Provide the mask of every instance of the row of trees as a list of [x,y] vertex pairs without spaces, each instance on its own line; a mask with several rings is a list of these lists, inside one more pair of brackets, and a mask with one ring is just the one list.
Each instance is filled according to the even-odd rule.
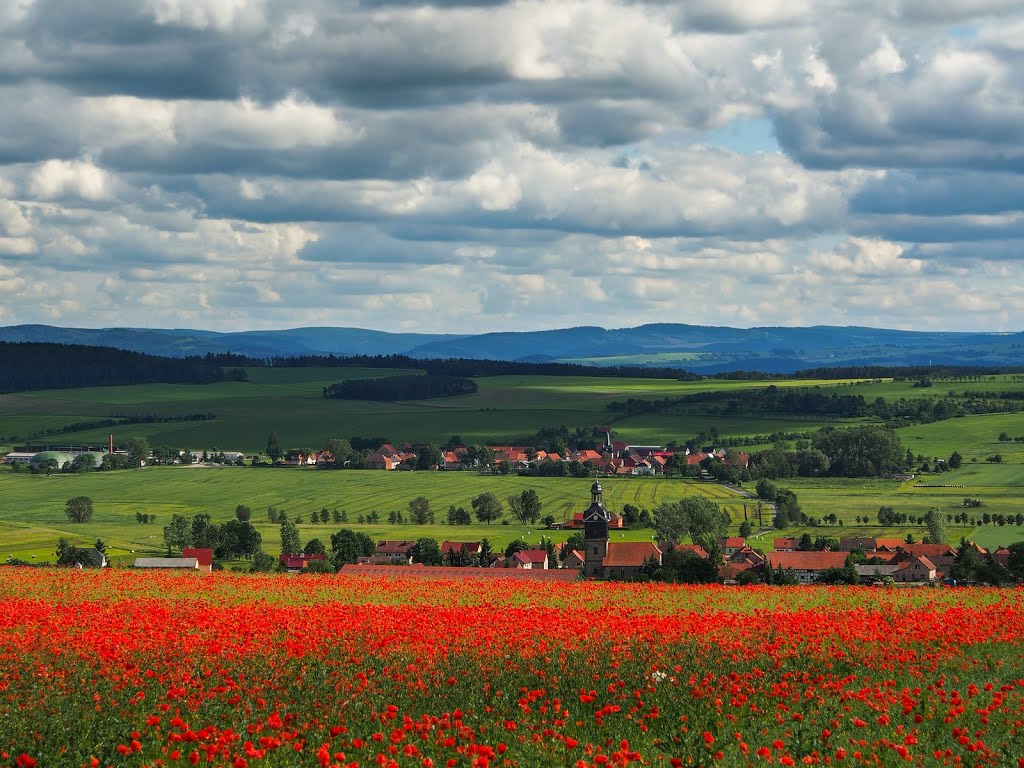
[[322,395],[326,398],[356,400],[384,401],[388,402],[449,397],[475,393],[478,389],[476,382],[469,378],[429,373],[425,375],[399,375],[367,379],[349,379],[324,387]]
[[608,409],[626,416],[654,413],[694,413],[709,416],[735,417],[741,415],[787,417],[814,417],[830,419],[871,418],[882,420],[893,426],[904,426],[914,423],[931,423],[970,414],[1020,411],[1023,407],[1020,392],[1005,392],[998,395],[979,392],[951,393],[939,398],[900,398],[890,401],[880,396],[869,402],[864,396],[811,388],[781,388],[771,385],[762,389],[734,390],[712,390],[656,400],[635,398],[609,403]]
[[177,514],[173,515],[169,524],[163,528],[163,540],[168,552],[180,550],[191,547],[212,549],[218,559],[252,558],[262,550],[262,535],[250,522],[237,519],[220,524],[213,522],[208,514],[201,513],[191,517]]

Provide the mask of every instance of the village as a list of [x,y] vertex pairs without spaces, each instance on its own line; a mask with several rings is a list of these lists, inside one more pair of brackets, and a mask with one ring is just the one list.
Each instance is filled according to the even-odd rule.
[[[328,448],[318,451],[294,448],[270,457],[273,466],[317,468],[347,468],[390,471],[436,470],[445,471],[471,470],[502,473],[534,471],[549,475],[572,474],[574,468],[582,467],[583,474],[611,476],[655,476],[689,467],[695,475],[708,461],[745,468],[749,461],[748,453],[709,446],[701,450],[684,448],[675,452],[659,445],[637,445],[613,439],[611,430],[605,430],[605,439],[591,448],[567,449],[562,453],[537,450],[529,446],[497,445],[478,446],[450,445],[442,449],[405,443],[398,446],[387,442],[361,455],[357,452],[340,458]],[[27,446],[0,457],[0,463],[58,471],[75,469],[87,459],[91,468],[102,469],[104,455],[127,457],[130,452],[116,446],[112,433],[104,450],[81,446]],[[139,460],[141,465],[186,465],[200,463],[235,465],[260,465],[261,457],[240,451],[211,449],[151,450]]]
[[[600,481],[592,485],[590,507],[555,527],[574,531],[568,543],[559,549],[549,541],[537,546],[512,547],[504,552],[491,552],[487,542],[446,540],[438,544],[439,562],[424,562],[418,556],[422,540],[378,540],[372,554],[361,556],[353,563],[342,564],[340,571],[345,575],[360,574],[470,578],[511,578],[569,582],[578,578],[621,581],[648,580],[672,557],[701,562],[718,582],[728,585],[763,583],[801,584],[836,583],[871,585],[955,585],[950,576],[962,552],[950,544],[909,542],[903,539],[866,536],[841,537],[837,549],[806,550],[796,538],[774,538],[772,548],[766,551],[756,546],[761,541],[738,536],[720,537],[710,547],[714,555],[698,543],[614,541],[611,534],[624,527],[623,517],[605,509]],[[180,557],[142,557],[135,559],[134,568],[212,571],[214,562],[212,549],[184,548]],[[279,556],[278,570],[292,573],[333,571],[326,553],[286,553]],[[977,560],[1007,567],[1011,551],[1003,546],[991,552],[971,542],[965,546]],[[837,573],[847,578],[835,580]]]

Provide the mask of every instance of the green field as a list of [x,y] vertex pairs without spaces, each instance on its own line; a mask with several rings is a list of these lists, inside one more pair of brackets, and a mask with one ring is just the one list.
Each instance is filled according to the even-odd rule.
[[[687,381],[591,377],[507,376],[478,378],[479,392],[461,397],[405,403],[329,400],[322,398],[322,388],[339,380],[393,374],[396,370],[351,368],[251,368],[248,383],[230,382],[208,385],[149,385],[41,391],[0,396],[0,448],[24,441],[45,429],[120,416],[214,413],[216,420],[116,426],[115,440],[146,435],[151,444],[193,449],[260,451],[270,430],[277,431],[284,446],[318,448],[330,437],[383,436],[394,442],[444,442],[453,434],[467,442],[501,443],[525,438],[543,427],[563,425],[571,428],[610,424],[619,438],[636,443],[683,441],[713,426],[724,437],[813,430],[837,422],[811,418],[713,417],[701,414],[645,414],[621,418],[606,409],[609,402],[622,399],[675,397],[708,390],[729,391],[766,387],[769,383],[754,381]],[[972,459],[1001,451],[1006,462],[1024,462],[1024,443],[996,443],[1000,432],[1024,436],[1024,413],[968,417],[900,430],[902,439],[917,454],[946,457],[953,449]],[[939,383],[931,388],[914,388],[911,382],[791,381],[773,382],[778,387],[814,386],[863,396],[867,399],[938,396],[948,390],[997,392],[1022,386],[1015,377],[1002,376],[969,383]],[[104,444],[109,429],[94,429],[33,439],[37,442]]]
[[[185,466],[144,468],[136,471],[44,476],[0,471],[0,563],[10,555],[24,559],[48,560],[60,536],[77,543],[90,543],[98,537],[107,542],[116,558],[146,551],[159,551],[162,546],[162,528],[174,514],[208,513],[217,523],[233,518],[238,503],[250,506],[268,552],[279,551],[279,530],[267,521],[266,510],[270,505],[287,512],[290,519],[303,518],[300,530],[304,541],[317,536],[329,544],[329,535],[342,526],[360,530],[375,538],[412,539],[427,536],[439,539],[478,540],[486,535],[497,548],[520,536],[535,544],[542,533],[537,526],[482,524],[454,527],[443,524],[430,526],[390,525],[386,521],[390,511],[408,512],[408,502],[418,496],[427,496],[440,524],[450,504],[471,511],[471,498],[488,491],[503,499],[533,487],[542,499],[543,511],[561,521],[589,505],[591,480],[574,478],[522,478],[515,476],[484,476],[467,472],[335,471],[297,468],[261,469],[230,467]],[[729,511],[737,522],[742,518],[743,499],[737,493],[715,485],[671,479],[636,478],[603,480],[606,505],[615,512],[628,503],[652,509],[660,503],[696,494],[711,497]],[[63,512],[67,498],[81,495],[92,498],[96,513],[88,524],[70,524]],[[347,511],[348,524],[310,524],[310,513],[325,507]],[[617,533],[626,540],[649,540],[653,531],[643,529]],[[377,511],[385,523],[359,525],[357,517]],[[136,512],[156,514],[157,522],[146,525],[135,522]],[[569,534],[563,530],[544,533],[560,543]]]
[[[609,402],[634,397],[663,398],[713,389],[725,391],[765,386],[764,382],[731,381],[681,382],[673,380],[532,376],[489,377],[478,379],[479,392],[466,396],[406,403],[329,400],[322,398],[323,387],[340,380],[396,373],[390,370],[341,368],[276,369],[252,368],[248,383],[227,382],[210,385],[150,385],[54,390],[0,396],[0,437],[0,446],[26,441],[30,434],[53,427],[126,415],[215,413],[216,420],[126,425],[114,429],[116,440],[145,435],[152,445],[170,445],[178,448],[259,451],[265,446],[268,432],[274,430],[286,446],[319,448],[330,437],[383,436],[395,442],[444,442],[455,433],[467,443],[499,443],[527,437],[542,427],[565,425],[571,429],[611,423],[614,415],[605,408]],[[778,418],[716,422],[705,416],[643,416],[615,420],[613,426],[619,438],[635,442],[684,440],[714,424],[723,435],[741,435],[809,429],[821,426],[821,421]],[[35,442],[105,444],[109,429],[95,429],[43,438]],[[826,385],[830,382],[778,382],[778,386]]]
[[[278,551],[278,529],[265,518],[268,506],[285,510],[291,519],[303,518],[300,530],[304,541],[317,536],[326,542],[340,526],[361,530],[374,538],[420,538],[478,540],[485,536],[499,549],[519,536],[536,543],[542,534],[562,542],[568,533],[511,523],[452,527],[441,523],[450,504],[471,510],[470,499],[488,490],[502,499],[534,487],[544,504],[543,512],[561,521],[588,504],[591,479],[488,476],[467,472],[415,472],[335,471],[293,468],[271,469],[195,466],[146,468],[135,471],[46,476],[0,471],[0,562],[10,556],[41,561],[51,558],[54,544],[61,536],[80,544],[104,538],[116,559],[130,559],[135,554],[161,550],[162,528],[173,514],[209,513],[219,523],[231,518],[236,504],[250,505],[268,551]],[[770,550],[772,537],[808,532],[813,536],[876,535],[903,538],[909,533],[920,540],[925,530],[918,525],[881,529],[875,521],[879,505],[890,504],[898,511],[917,516],[934,506],[954,515],[963,497],[981,498],[985,506],[970,513],[1015,514],[1024,509],[1024,466],[970,465],[961,470],[902,483],[889,481],[791,479],[779,483],[797,492],[803,511],[816,518],[834,512],[843,522],[843,526],[764,530],[753,545]],[[652,510],[657,504],[695,494],[710,497],[730,512],[736,531],[745,511],[757,529],[757,502],[718,485],[663,478],[602,479],[607,507],[617,512],[627,503]],[[951,543],[966,535],[989,547],[1024,539],[1024,530],[1012,525],[971,528],[949,526]],[[440,524],[429,526],[393,525],[385,521],[392,510],[407,513],[409,500],[421,495],[428,498]],[[97,510],[92,523],[71,525],[63,514],[64,501],[78,494],[91,497]],[[310,524],[310,513],[324,508],[346,510],[349,523]],[[626,540],[646,540],[653,534],[649,528],[616,533]],[[135,521],[136,511],[158,516],[155,523],[143,526]],[[356,520],[375,510],[384,522],[371,525]],[[959,485],[966,487],[920,487],[921,483]],[[869,523],[855,523],[855,516],[870,516]]]
[[[813,536],[874,535],[892,537],[913,534],[919,541],[926,531],[920,526],[913,525],[902,528],[879,528],[876,521],[879,507],[885,505],[912,516],[922,516],[933,506],[949,516],[963,512],[980,519],[984,513],[1010,515],[1024,512],[1024,465],[966,464],[961,470],[917,477],[914,481],[859,480],[835,478],[821,479],[796,478],[777,482],[796,492],[803,511],[816,518],[834,512],[844,523],[842,527],[798,528],[792,531],[798,534],[807,531]],[[1024,540],[1024,527],[987,525],[970,528],[950,524],[949,541],[955,544],[962,537],[976,540],[984,546],[994,546]],[[966,497],[982,500],[983,507],[975,509],[963,509],[959,506]],[[871,518],[867,524],[856,524],[857,516]]]
[[[127,415],[215,413],[216,420],[126,425],[113,429],[116,441],[143,435],[153,444],[198,450],[262,450],[268,433],[276,430],[284,447],[320,448],[329,437],[380,436],[396,442],[443,441],[456,434],[466,443],[501,443],[524,439],[541,427],[611,425],[617,438],[644,444],[663,444],[715,428],[724,437],[744,438],[776,432],[803,432],[838,422],[804,419],[644,414],[615,420],[605,406],[614,399],[674,397],[707,390],[730,391],[768,386],[758,381],[688,381],[587,377],[511,376],[480,378],[478,393],[462,397],[406,403],[382,403],[323,399],[322,387],[345,378],[381,376],[401,371],[352,368],[252,368],[249,381],[203,385],[151,385],[34,392],[0,396],[0,450],[23,441],[31,433],[68,424]],[[266,522],[264,511],[270,504],[304,518],[322,507],[347,509],[352,526],[358,515],[376,511],[385,519],[420,494],[429,498],[440,520],[450,504],[469,508],[470,498],[491,489],[501,498],[533,486],[556,519],[585,506],[590,480],[485,477],[472,473],[400,473],[177,467],[93,475],[40,477],[0,472],[0,556],[47,558],[60,535],[83,541],[104,537],[122,557],[159,548],[163,527],[173,513],[207,512],[217,520],[228,519],[239,502],[253,506],[269,551],[277,548],[277,529]],[[959,450],[966,462],[958,472],[923,477],[911,482],[795,479],[778,483],[797,491],[803,511],[814,517],[837,513],[844,527],[807,529],[813,535],[883,532],[887,535],[923,534],[921,527],[884,531],[854,522],[857,515],[874,516],[883,503],[912,515],[922,515],[933,505],[954,514],[953,506],[967,496],[983,499],[985,513],[1015,514],[1024,508],[1024,443],[999,441],[998,435],[1024,436],[1024,413],[971,416],[897,430],[906,448],[931,460]],[[815,386],[872,398],[936,397],[950,390],[996,392],[1021,388],[1020,377],[1000,376],[973,382],[938,382],[931,388],[912,387],[912,382],[790,381],[773,383],[781,387]],[[737,525],[742,516],[742,497],[720,488],[671,480],[625,479],[608,481],[607,500],[614,511],[627,502],[649,508],[687,493],[714,495],[727,504]],[[374,538],[449,537],[476,539],[486,535],[499,547],[528,530],[517,526],[413,527],[383,525],[364,527]],[[94,523],[70,526],[62,513],[65,499],[80,494],[91,496],[98,506]],[[1024,538],[1015,526],[950,529],[951,539],[968,534],[990,545]],[[107,428],[36,439],[38,443],[103,445]],[[327,537],[338,525],[312,525],[302,524],[302,537]],[[136,511],[158,515],[158,523],[146,526],[134,522]],[[985,457],[1001,453],[1004,464],[985,463]],[[651,531],[632,531],[626,536],[648,538]],[[925,488],[918,485],[960,485],[964,488]],[[748,450],[770,447],[751,440]]]

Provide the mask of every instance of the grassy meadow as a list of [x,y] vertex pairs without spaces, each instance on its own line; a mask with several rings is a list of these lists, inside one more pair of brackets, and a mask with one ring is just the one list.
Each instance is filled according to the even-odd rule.
[[[478,540],[486,535],[497,549],[520,537],[536,544],[543,533],[537,526],[523,526],[507,515],[508,525],[497,523],[453,527],[443,524],[449,505],[462,506],[472,514],[471,498],[488,491],[502,499],[534,487],[543,502],[543,514],[550,514],[560,521],[589,505],[591,480],[575,478],[521,478],[517,476],[484,476],[469,472],[416,472],[336,471],[298,468],[258,469],[247,467],[183,466],[104,473],[37,475],[0,471],[0,562],[10,556],[41,561],[51,558],[56,541],[62,536],[75,543],[90,543],[99,537],[108,544],[114,557],[129,559],[135,554],[162,550],[162,529],[174,514],[208,513],[217,523],[232,519],[238,503],[250,506],[268,552],[279,552],[279,529],[268,521],[266,511],[270,505],[287,512],[290,519],[303,518],[299,526],[303,541],[317,537],[329,545],[329,535],[342,526],[360,530],[374,538]],[[729,511],[737,522],[742,519],[743,498],[736,492],[711,484],[686,482],[678,479],[627,478],[602,481],[608,508],[619,511],[627,503],[650,509],[665,501],[674,501],[689,495],[709,496]],[[408,517],[408,503],[419,495],[429,498],[438,524],[423,526],[387,524],[388,513],[398,510]],[[63,511],[67,499],[81,494],[92,498],[96,512],[90,523],[70,524]],[[309,523],[311,513],[325,508],[347,512],[348,523]],[[625,540],[649,540],[653,531],[643,529],[616,533]],[[377,511],[382,521],[375,524],[357,523],[358,517]],[[137,524],[136,512],[156,515],[156,523]],[[567,531],[543,531],[559,543],[569,535]]]

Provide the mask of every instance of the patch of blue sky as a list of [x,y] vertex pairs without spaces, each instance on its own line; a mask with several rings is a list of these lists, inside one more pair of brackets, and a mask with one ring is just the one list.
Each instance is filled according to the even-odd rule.
[[949,37],[953,39],[964,40],[972,40],[976,38],[979,32],[979,27],[976,25],[955,25],[949,28],[948,33]]
[[740,154],[754,154],[758,152],[773,153],[782,151],[777,139],[772,121],[767,118],[759,117],[757,118],[737,118],[722,127],[705,133],[702,138],[702,143],[729,149]]

